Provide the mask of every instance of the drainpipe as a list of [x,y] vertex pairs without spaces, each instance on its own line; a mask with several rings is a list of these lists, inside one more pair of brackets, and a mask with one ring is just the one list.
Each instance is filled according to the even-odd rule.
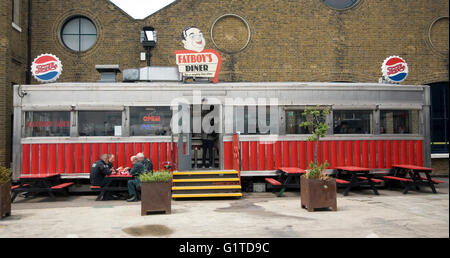
[[32,0],[28,0],[28,15],[27,20],[28,18],[27,39],[27,58],[26,77],[26,84],[31,84],[31,31],[32,5]]

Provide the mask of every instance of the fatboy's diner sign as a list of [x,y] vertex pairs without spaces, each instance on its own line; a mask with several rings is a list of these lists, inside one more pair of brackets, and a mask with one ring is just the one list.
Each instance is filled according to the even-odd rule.
[[176,61],[179,68],[179,72],[183,74],[186,77],[200,77],[213,78],[213,82],[217,84],[221,63],[221,56],[217,51],[210,49],[204,49],[206,43],[202,33],[197,27],[189,26],[182,31],[182,40],[185,50],[179,50],[175,51]]

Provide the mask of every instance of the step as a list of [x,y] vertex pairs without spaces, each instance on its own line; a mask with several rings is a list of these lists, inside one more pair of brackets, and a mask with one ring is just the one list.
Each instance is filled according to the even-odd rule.
[[228,182],[233,181],[238,182],[241,180],[238,178],[197,178],[193,179],[173,179],[173,183],[180,183],[197,182]]
[[176,186],[172,187],[172,190],[176,191],[177,190],[210,190],[235,189],[241,189],[241,185],[221,185],[217,186]]
[[213,171],[198,171],[180,172],[173,172],[174,177],[175,176],[180,175],[216,175],[233,174],[237,174],[240,172],[233,170],[217,170]]
[[242,197],[242,193],[203,193],[201,194],[172,194],[172,198],[200,198],[217,197]]

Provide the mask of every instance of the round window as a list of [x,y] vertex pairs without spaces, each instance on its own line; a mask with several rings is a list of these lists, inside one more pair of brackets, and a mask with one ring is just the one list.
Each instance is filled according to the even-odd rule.
[[340,10],[347,9],[354,6],[359,0],[320,0],[322,1],[328,6],[332,8]]
[[66,47],[74,51],[79,52],[85,51],[92,47],[95,43],[97,38],[97,30],[95,24],[89,19],[85,17],[81,16],[77,16],[70,19],[66,21],[62,28],[61,33],[61,37],[62,41]]

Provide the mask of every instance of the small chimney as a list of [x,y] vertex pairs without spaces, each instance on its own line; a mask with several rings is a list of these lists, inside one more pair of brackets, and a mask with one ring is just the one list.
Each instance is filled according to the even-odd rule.
[[100,80],[97,82],[116,82],[117,73],[119,73],[121,72],[120,68],[118,64],[113,64],[115,65],[96,65],[95,68],[100,74]]

